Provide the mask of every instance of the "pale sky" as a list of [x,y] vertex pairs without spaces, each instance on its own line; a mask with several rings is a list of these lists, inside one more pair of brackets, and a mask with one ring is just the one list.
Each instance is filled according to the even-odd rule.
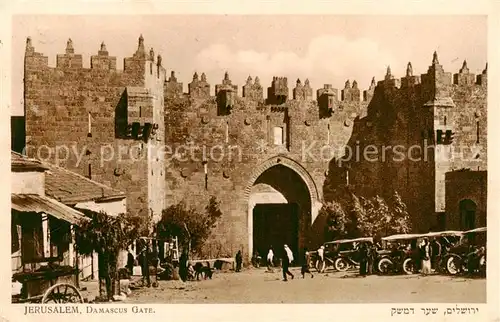
[[327,16],[261,15],[216,15],[99,16],[17,16],[13,17],[12,96],[12,113],[20,116],[23,112],[23,62],[26,38],[30,36],[36,51],[49,57],[49,66],[55,66],[56,55],[65,51],[66,41],[71,37],[76,53],[84,55],[84,67],[90,67],[90,56],[96,54],[103,40],[110,55],[117,57],[117,69],[123,69],[123,58],[131,56],[136,51],[139,34],[144,36],[146,49],[153,47],[156,54],[162,54],[162,63],[169,73],[174,69],[178,79],[183,82],[185,92],[195,70],[200,74],[205,71],[213,93],[215,84],[220,83],[226,70],[233,82],[239,86],[239,95],[248,76],[259,76],[264,89],[269,86],[273,76],[288,76],[290,95],[297,79],[309,79],[314,92],[328,82],[340,90],[347,79],[356,80],[362,90],[367,88],[373,76],[378,80],[382,79],[389,64],[396,78],[404,77],[406,65],[411,60],[415,76],[425,73],[432,60],[434,50],[438,51],[439,60],[446,71],[456,73],[465,58],[472,73],[481,73],[487,61],[487,16],[363,16],[333,15]]

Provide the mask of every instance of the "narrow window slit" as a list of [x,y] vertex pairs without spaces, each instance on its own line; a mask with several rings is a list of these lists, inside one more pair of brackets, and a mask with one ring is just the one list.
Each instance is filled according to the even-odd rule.
[[476,143],[478,143],[479,145],[480,141],[480,134],[479,121],[476,121]]
[[208,165],[207,161],[203,161],[204,170],[205,178],[205,190],[208,190]]
[[331,136],[330,129],[330,124],[328,124],[327,127],[327,143],[329,146],[330,142],[330,134]]
[[89,111],[88,116],[88,132],[87,137],[92,137],[92,133],[91,120],[92,122],[91,118],[91,114]]

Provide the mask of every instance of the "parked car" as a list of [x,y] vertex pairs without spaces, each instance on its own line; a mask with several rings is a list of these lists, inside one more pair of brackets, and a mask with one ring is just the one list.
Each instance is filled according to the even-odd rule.
[[377,260],[376,265],[377,269],[381,274],[398,273],[404,272],[406,274],[412,274],[418,271],[419,263],[419,253],[418,244],[425,236],[425,234],[398,234],[385,237],[382,238],[383,248],[386,251],[381,253],[384,254]]
[[440,250],[433,249],[434,254],[433,255],[434,259],[433,266],[436,271],[440,273],[446,272],[446,263],[447,255],[453,247],[455,247],[462,238],[465,232],[459,231],[440,231],[438,232],[430,232],[424,236],[432,240],[433,239],[437,241],[440,246]]
[[361,243],[368,243],[373,244],[373,237],[361,237],[363,238],[343,239],[327,242],[322,245],[324,248],[324,261],[320,264],[317,251],[311,252],[311,266],[315,267],[319,271],[324,271],[326,268],[331,267],[338,271],[347,271],[349,268],[359,266],[359,252],[358,248]]
[[335,269],[338,271],[345,271],[352,267],[359,267],[360,259],[359,244],[366,243],[373,244],[373,237],[363,237],[354,239],[342,240],[334,242],[338,245],[339,250],[336,254],[332,253],[335,256],[333,261]]
[[[486,237],[487,227],[482,227],[463,232],[463,235],[458,244],[450,249],[444,258],[446,265],[446,270],[448,274],[455,275],[463,272],[467,272],[471,274],[478,273],[486,276]],[[471,270],[475,267],[474,271]]]

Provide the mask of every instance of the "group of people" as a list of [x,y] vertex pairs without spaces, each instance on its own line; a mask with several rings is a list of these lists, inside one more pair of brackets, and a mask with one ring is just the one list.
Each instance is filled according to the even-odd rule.
[[[293,280],[295,276],[290,271],[290,266],[294,260],[294,256],[292,251],[288,245],[284,244],[282,253],[281,264],[283,279],[283,281],[288,281],[288,276]],[[304,279],[306,273],[310,275],[312,279],[314,276],[309,269],[310,263],[310,254],[305,247],[301,260],[301,274]],[[274,251],[272,245],[269,250],[266,258],[267,270],[270,272],[274,272],[275,262],[275,256]],[[254,255],[255,258],[259,255]]]
[[376,251],[376,246],[372,244],[366,243],[362,243],[359,247],[360,268],[359,271],[360,276],[364,276],[373,274],[374,268],[374,264],[377,256]]
[[[445,243],[443,244],[435,238],[430,239],[426,237],[419,246],[415,239],[408,244],[399,243],[394,244],[392,249],[391,258],[399,258],[404,259],[409,252],[412,259],[415,265],[415,272],[419,271],[424,275],[431,274],[432,268],[437,269],[439,262],[444,250],[452,246]],[[138,249],[142,249],[136,257],[129,250],[126,267],[128,272],[132,276],[134,266],[140,266],[142,271],[143,281],[148,287],[151,285],[150,270],[151,267],[162,270],[159,266],[158,248],[149,246],[146,244]],[[366,276],[374,273],[378,255],[377,249],[380,247],[380,243],[362,242],[354,245],[354,249],[357,253],[359,261],[359,276]],[[290,267],[294,259],[294,255],[289,246],[285,244],[282,249],[280,258],[281,264],[283,281],[288,281],[289,278],[294,279],[294,274],[290,271]],[[186,281],[195,273],[189,263],[188,255],[185,250],[179,258],[179,276],[181,280]],[[310,271],[311,263],[311,254],[306,247],[304,248],[299,262],[301,267],[301,274],[303,279],[307,273],[312,279],[315,275]],[[478,258],[484,253],[484,247],[482,248],[470,248],[468,255],[468,271],[473,273]],[[314,263],[318,273],[324,272],[326,260],[325,257],[325,247],[321,246],[317,251],[316,263]],[[271,246],[266,256],[267,270],[272,273],[277,263],[273,247]],[[235,256],[235,271],[240,272],[242,268],[243,257],[240,249]],[[255,254],[252,262],[260,262],[261,257]]]
[[125,267],[130,275],[134,275],[133,270],[135,266],[141,266],[141,271],[143,283],[149,287],[151,286],[151,275],[150,268],[153,267],[156,271],[155,275],[159,273],[163,270],[159,266],[159,254],[158,250],[156,246],[151,247],[146,244],[139,249],[141,249],[138,255],[136,256],[133,255],[130,248],[127,255],[127,263]]

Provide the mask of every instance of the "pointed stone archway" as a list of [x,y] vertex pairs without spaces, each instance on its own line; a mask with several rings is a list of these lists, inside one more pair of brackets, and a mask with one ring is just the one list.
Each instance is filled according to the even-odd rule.
[[296,161],[286,156],[278,155],[268,159],[255,168],[249,178],[244,192],[243,201],[248,207],[248,255],[250,259],[254,251],[258,251],[261,256],[265,256],[269,247],[275,248],[275,252],[278,257],[284,243],[289,244],[297,257],[307,242],[307,234],[321,207],[320,196],[316,184],[305,168]]

